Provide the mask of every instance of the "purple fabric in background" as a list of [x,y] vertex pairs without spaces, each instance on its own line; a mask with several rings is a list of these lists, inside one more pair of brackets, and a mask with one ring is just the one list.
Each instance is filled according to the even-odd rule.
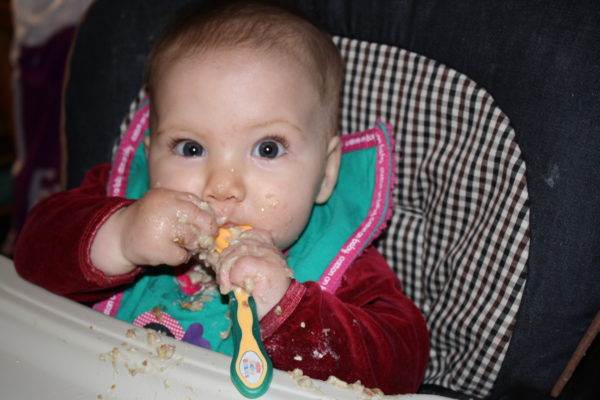
[[76,27],[67,27],[54,34],[43,45],[32,47],[21,46],[17,62],[18,71],[16,87],[19,94],[15,106],[17,110],[18,126],[16,142],[20,146],[17,164],[13,178],[13,199],[14,203],[13,230],[18,233],[24,223],[28,210],[40,200],[61,189],[61,156],[62,158],[60,126],[63,80],[68,55]]

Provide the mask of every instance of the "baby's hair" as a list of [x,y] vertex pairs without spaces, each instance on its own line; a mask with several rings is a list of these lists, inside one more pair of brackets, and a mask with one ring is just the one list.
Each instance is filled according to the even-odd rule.
[[312,24],[295,11],[264,1],[221,1],[196,4],[186,7],[174,17],[166,27],[150,53],[145,72],[145,82],[148,91],[152,99],[157,81],[169,65],[182,59],[199,55],[210,50],[243,48],[262,51],[266,54],[277,52],[291,58],[296,63],[304,68],[314,81],[331,120],[328,127],[332,134],[336,134],[343,68],[340,53],[326,32]]

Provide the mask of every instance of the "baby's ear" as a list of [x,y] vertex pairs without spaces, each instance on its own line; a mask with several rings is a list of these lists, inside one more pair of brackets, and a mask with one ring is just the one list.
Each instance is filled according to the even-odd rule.
[[331,138],[328,145],[326,162],[324,174],[320,189],[315,201],[318,204],[323,204],[328,200],[332,193],[337,181],[341,160],[342,147],[339,135],[336,135]]

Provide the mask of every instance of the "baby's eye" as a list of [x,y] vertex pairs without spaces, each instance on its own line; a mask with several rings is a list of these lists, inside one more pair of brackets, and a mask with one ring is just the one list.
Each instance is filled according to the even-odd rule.
[[174,145],[174,150],[176,154],[186,157],[197,157],[204,156],[205,152],[203,146],[198,143],[194,141],[188,140],[181,140]]
[[271,139],[267,139],[260,142],[254,149],[252,153],[253,156],[257,156],[263,158],[273,159],[278,157],[286,153],[287,151],[283,145],[279,141]]

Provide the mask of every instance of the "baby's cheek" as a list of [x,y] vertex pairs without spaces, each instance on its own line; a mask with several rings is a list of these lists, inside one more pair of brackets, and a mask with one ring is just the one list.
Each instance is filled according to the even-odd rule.
[[288,208],[286,202],[281,199],[281,196],[274,194],[267,194],[258,205],[256,213],[259,217],[265,219],[265,221],[273,226],[280,225],[281,221],[281,216],[284,214],[288,214],[287,210]]
[[265,202],[264,207],[261,208],[263,209],[269,209],[276,210],[280,205],[280,203],[279,196],[273,193],[268,193],[265,195],[264,202]]
[[278,195],[272,193],[268,193],[256,208],[255,213],[255,218],[257,218],[255,226],[259,227],[270,232],[275,243],[279,243],[282,239],[284,240],[289,235],[289,231],[292,226],[295,219],[293,210],[291,210],[287,203],[281,199]]

